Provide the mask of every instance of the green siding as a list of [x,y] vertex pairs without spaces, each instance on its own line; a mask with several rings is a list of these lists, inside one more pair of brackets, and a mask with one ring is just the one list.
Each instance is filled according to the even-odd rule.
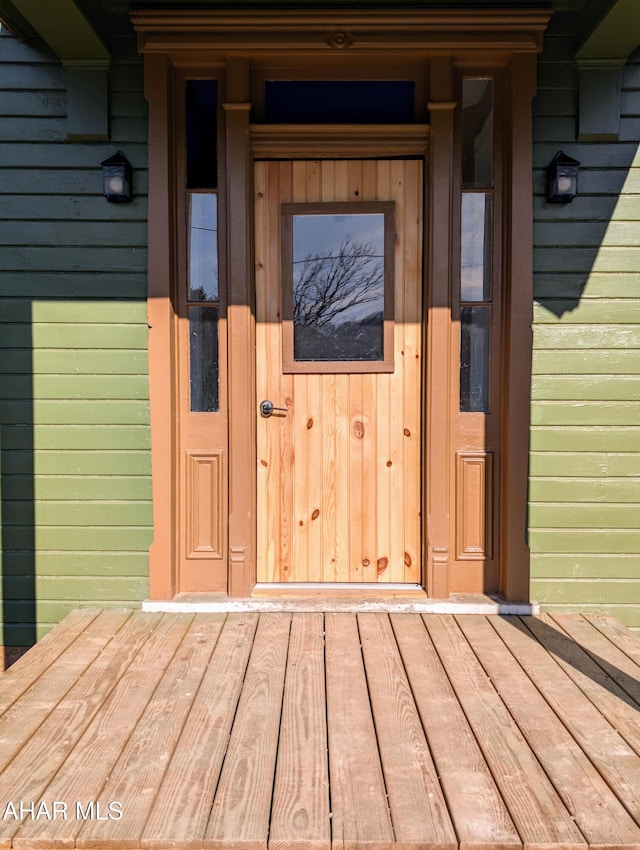
[[[110,143],[67,142],[65,74],[59,62],[43,47],[24,45],[3,31],[0,37],[0,310],[0,437],[2,536],[3,644],[20,645],[34,641],[76,605],[137,605],[148,593],[148,548],[152,536],[149,436],[146,301],[146,105],[142,90],[142,66],[133,41],[119,43],[110,75]],[[100,162],[121,148],[134,166],[134,202],[129,205],[108,204],[101,194]]]
[[[531,595],[547,609],[607,610],[633,628],[640,629],[640,303],[638,280],[640,265],[640,155],[637,142],[640,111],[640,55],[633,56],[624,71],[620,142],[576,143],[577,73],[571,58],[574,47],[571,26],[564,27],[562,14],[552,19],[539,65],[539,91],[534,101],[534,340],[530,456],[529,541],[532,553]],[[571,205],[549,205],[544,202],[544,168],[559,149],[581,161],[578,196]]]

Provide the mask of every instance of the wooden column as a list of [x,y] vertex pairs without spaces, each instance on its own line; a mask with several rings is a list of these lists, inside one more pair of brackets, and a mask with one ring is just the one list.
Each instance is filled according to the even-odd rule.
[[248,62],[240,57],[227,60],[226,100],[223,105],[225,113],[227,236],[229,403],[229,596],[248,597],[255,580],[255,524],[256,502],[255,469],[255,422],[256,418],[254,361],[255,353],[255,338],[252,247],[252,164],[249,128],[250,111]]
[[176,397],[176,359],[174,354],[176,319],[172,298],[173,244],[172,192],[170,118],[172,67],[167,55],[148,53],[145,57],[145,95],[149,103],[149,163],[148,230],[149,251],[148,274],[149,375],[153,514],[154,538],[149,550],[150,599],[171,599],[176,591],[176,560],[177,556],[175,486],[176,465],[175,444],[177,406]]
[[435,598],[446,598],[449,594],[450,547],[451,531],[451,441],[450,437],[451,373],[451,266],[454,108],[452,63],[449,57],[436,57],[431,62],[431,100],[429,104],[431,119],[431,133],[427,227],[425,235],[428,275],[426,354],[426,443],[424,471],[424,487],[426,507],[427,594]]
[[536,54],[515,54],[510,61],[507,75],[505,169],[505,277],[503,318],[500,493],[501,514],[500,525],[501,595],[508,601],[527,601],[529,597],[530,554],[527,542],[528,444],[530,413],[533,290],[532,225],[532,150],[531,101],[536,89]]

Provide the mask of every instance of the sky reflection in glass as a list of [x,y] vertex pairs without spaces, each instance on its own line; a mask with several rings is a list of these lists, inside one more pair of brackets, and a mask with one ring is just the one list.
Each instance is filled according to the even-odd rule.
[[384,280],[384,231],[385,217],[383,213],[330,214],[293,215],[293,298],[294,354],[296,360],[318,361],[383,360]]

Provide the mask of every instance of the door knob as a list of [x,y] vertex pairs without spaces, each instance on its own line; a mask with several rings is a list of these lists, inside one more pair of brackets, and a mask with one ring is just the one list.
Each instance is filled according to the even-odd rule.
[[260,403],[259,407],[261,415],[266,418],[270,417],[274,411],[278,411],[286,413],[288,412],[288,408],[275,407],[273,403],[269,400],[264,400]]

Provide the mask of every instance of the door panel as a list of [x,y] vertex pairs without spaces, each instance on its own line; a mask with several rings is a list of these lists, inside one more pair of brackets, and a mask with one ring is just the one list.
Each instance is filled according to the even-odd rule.
[[[285,410],[257,418],[258,582],[383,582],[418,584],[421,580],[420,484],[421,466],[422,163],[416,160],[269,161],[256,163],[256,363],[257,403],[266,398]],[[328,364],[325,372],[303,373],[283,372],[282,237],[281,216],[283,204],[300,203],[394,202],[395,240],[391,247],[394,284],[393,325],[393,372],[362,372],[356,362],[338,367]]]

